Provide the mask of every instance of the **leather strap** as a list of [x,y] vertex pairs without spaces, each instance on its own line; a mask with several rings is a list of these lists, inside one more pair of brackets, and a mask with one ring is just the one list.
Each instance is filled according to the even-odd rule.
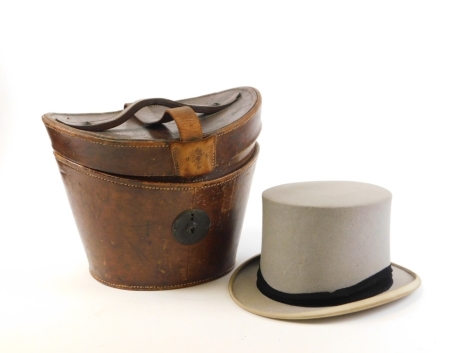
[[203,138],[202,129],[198,116],[195,113],[193,109],[187,106],[182,107],[174,108],[166,110],[161,120],[165,122],[169,121],[174,120],[178,128],[180,136],[180,140],[183,141],[201,140]]
[[[131,118],[142,108],[154,105],[161,105],[169,108],[188,107],[192,109],[195,113],[212,114],[224,109],[237,100],[239,94],[235,93],[227,101],[213,104],[209,106],[185,104],[180,102],[161,98],[153,98],[140,100],[126,106],[125,109],[118,113],[117,115],[103,119],[96,118],[91,121],[86,121],[75,119],[73,115],[57,118],[58,121],[64,124],[81,130],[92,131],[103,131],[120,125]],[[164,123],[171,121],[174,116],[165,113],[160,119],[155,119],[155,122]]]

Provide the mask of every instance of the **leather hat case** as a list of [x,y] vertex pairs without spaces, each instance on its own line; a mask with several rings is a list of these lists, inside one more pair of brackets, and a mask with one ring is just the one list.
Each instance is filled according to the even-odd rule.
[[233,268],[247,201],[259,148],[256,141],[261,129],[260,112],[261,98],[257,89],[242,87],[199,97],[175,101],[164,99],[148,99],[125,105],[123,111],[95,114],[44,114],[43,121],[49,134],[76,223],[86,252],[92,277],[111,287],[136,290],[164,290],[196,285],[224,276]]

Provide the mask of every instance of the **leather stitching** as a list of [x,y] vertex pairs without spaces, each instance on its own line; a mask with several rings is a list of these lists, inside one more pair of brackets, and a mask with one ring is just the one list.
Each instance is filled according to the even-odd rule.
[[212,146],[212,170],[216,168],[215,152],[217,144],[217,135],[215,135],[214,138],[214,142]]
[[[159,145],[151,146],[146,146],[124,145],[117,145],[108,143],[104,143],[95,141],[82,137],[66,133],[51,126],[46,124],[47,127],[61,134],[63,134],[69,136],[73,138],[77,138],[91,143],[98,144],[111,147],[119,147],[140,148],[161,148],[168,147],[168,144]],[[216,137],[224,135],[233,131],[244,125],[250,121],[250,118],[242,123],[238,125],[237,125],[232,129],[228,131],[220,133],[215,134]]]
[[[94,141],[78,136],[69,134],[55,128],[51,127],[51,126],[46,124],[47,126],[53,130],[57,131],[59,133],[72,137],[81,139],[92,143],[99,144],[107,146],[115,147],[119,147],[142,148],[161,148],[166,147],[169,145],[168,144],[153,146],[146,146],[124,145],[116,145],[107,143],[103,143]],[[235,125],[232,129],[220,133],[216,133],[215,136],[221,136],[230,133],[235,130],[239,129],[242,126],[246,124],[251,121],[251,117],[248,119],[246,119],[246,114],[245,116],[238,120],[244,120]]]
[[251,120],[248,120],[244,121],[244,122],[233,127],[234,128],[228,131],[217,134],[219,136],[221,136],[231,132],[237,129],[241,126],[245,125],[248,121],[249,121]]
[[120,147],[141,148],[164,148],[168,147],[168,144],[157,145],[147,146],[124,145],[117,145],[108,143],[104,143],[95,141],[82,137],[74,135],[69,134],[55,128],[51,126],[46,124],[47,127],[61,134],[63,134],[69,136],[73,138],[77,138],[91,143],[98,144],[110,147]]
[[174,165],[176,172],[177,175],[180,175],[179,170],[179,165],[177,160],[176,151],[176,150],[173,146],[171,149],[172,153],[172,157],[173,159]]
[[[199,187],[186,187],[182,188],[178,187],[171,188],[159,187],[153,187],[134,185],[123,183],[118,182],[100,177],[86,172],[78,169],[66,164],[67,167],[77,171],[83,174],[108,182],[115,184],[129,187],[146,189],[157,190],[175,191],[186,190],[204,189],[226,184],[233,180],[237,178],[247,170],[245,169],[233,176],[233,177],[222,182],[206,185]],[[247,165],[247,169],[252,165],[251,163]],[[109,176],[112,177],[114,176]]]

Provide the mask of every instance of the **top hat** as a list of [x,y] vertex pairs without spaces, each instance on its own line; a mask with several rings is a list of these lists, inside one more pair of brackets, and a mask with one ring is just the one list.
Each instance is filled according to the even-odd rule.
[[261,255],[256,256],[242,264],[232,275],[229,285],[230,294],[238,305],[255,314],[276,319],[312,319],[357,312],[393,301],[409,294],[420,286],[420,278],[410,270],[390,262],[390,226],[391,192],[381,187],[365,183],[338,181],[319,181],[288,184],[271,188],[263,192],[263,227]]

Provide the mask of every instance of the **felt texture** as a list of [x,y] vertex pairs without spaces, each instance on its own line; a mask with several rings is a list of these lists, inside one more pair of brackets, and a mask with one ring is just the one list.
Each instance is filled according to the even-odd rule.
[[391,302],[410,294],[420,286],[421,281],[418,275],[411,271],[399,265],[392,263],[393,275],[393,284],[387,291],[372,297],[342,305],[327,307],[305,307],[289,305],[273,300],[262,294],[257,287],[257,274],[260,264],[260,256],[258,255],[241,264],[233,273],[229,283],[229,292],[234,302],[242,308],[254,314],[271,318],[290,320],[315,319],[347,314],[368,309]]
[[342,181],[321,181],[281,185],[267,190],[263,194],[263,223],[262,252],[260,264],[264,278],[271,287],[278,291],[291,294],[329,292],[352,286],[370,277],[390,265],[390,243],[389,236],[391,203],[392,195],[388,190],[371,184]]

